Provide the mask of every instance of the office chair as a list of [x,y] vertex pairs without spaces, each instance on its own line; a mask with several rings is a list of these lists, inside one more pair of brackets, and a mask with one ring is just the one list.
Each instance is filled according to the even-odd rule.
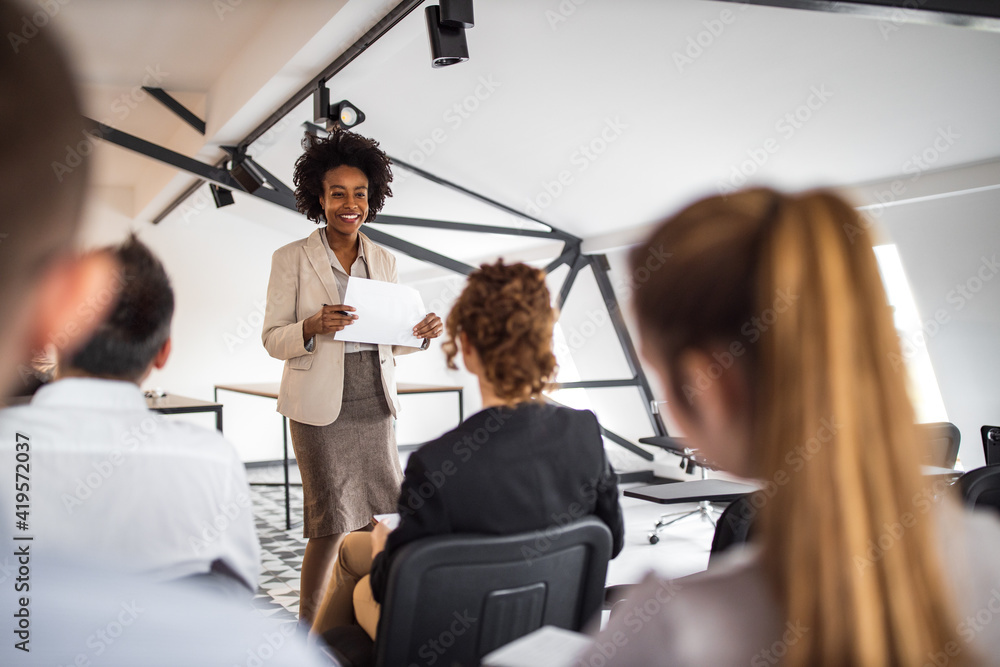
[[1000,427],[996,426],[984,425],[981,428],[981,433],[984,449],[985,460],[987,465],[996,465],[1000,464]]
[[711,546],[709,560],[709,568],[718,561],[720,554],[734,546],[748,542],[752,531],[752,524],[758,510],[751,502],[755,494],[747,494],[731,502],[721,514],[717,523]]
[[[689,475],[696,467],[700,469],[700,480],[708,480],[708,469],[714,466],[698,454],[697,450],[688,446],[684,438],[658,437],[656,438],[640,438],[640,442],[654,444],[681,457],[680,466]],[[699,517],[715,527],[717,526],[715,514],[724,511],[710,500],[699,500],[696,509],[681,512],[665,513],[661,515],[648,535],[649,544],[658,544],[660,532],[669,526],[688,517]]]
[[987,466],[967,472],[960,477],[957,483],[961,491],[963,501],[968,508],[979,508],[986,507],[1000,513],[1000,466]]
[[611,531],[596,517],[587,517],[569,525],[508,536],[446,535],[430,537],[405,545],[392,562],[374,646],[361,628],[334,628],[323,636],[346,665],[374,664],[378,667],[419,664],[466,665],[478,665],[483,655],[546,624],[578,632],[601,609],[604,598],[604,585],[612,547]]
[[924,465],[945,468],[954,468],[957,460],[961,438],[960,430],[954,424],[947,422],[917,424],[918,433],[925,443],[925,448],[920,462]]

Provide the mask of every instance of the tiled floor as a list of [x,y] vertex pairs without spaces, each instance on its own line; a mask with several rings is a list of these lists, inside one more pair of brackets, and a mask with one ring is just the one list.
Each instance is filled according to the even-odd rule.
[[[261,546],[261,570],[258,592],[254,599],[255,606],[267,614],[280,618],[297,619],[299,600],[299,576],[305,545],[301,527],[285,531],[284,487],[252,486],[252,498],[256,525]],[[293,525],[301,519],[302,500],[300,487],[292,486],[291,491],[291,508]]]
[[[649,545],[648,532],[662,511],[671,512],[692,509],[693,505],[661,506],[623,496],[622,503],[626,527],[625,546],[621,554],[610,563],[607,584],[625,584],[638,582],[646,572],[652,569],[666,576],[677,577],[703,570],[707,566],[708,550],[714,530],[709,523],[697,518],[684,519],[661,534],[659,544]],[[284,619],[293,619],[297,616],[299,600],[299,574],[305,547],[301,526],[285,531],[284,488],[279,486],[252,486],[252,493],[255,518],[262,549],[262,567],[259,591],[253,602],[265,614]],[[301,487],[293,486],[291,492],[291,510],[293,525],[301,519]]]

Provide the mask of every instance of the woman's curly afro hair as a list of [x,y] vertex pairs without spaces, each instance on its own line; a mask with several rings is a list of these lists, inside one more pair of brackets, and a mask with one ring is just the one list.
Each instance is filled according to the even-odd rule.
[[387,197],[392,197],[392,192],[389,185],[393,178],[390,158],[380,149],[377,141],[352,132],[339,130],[324,138],[317,138],[311,135],[305,135],[302,145],[305,152],[299,157],[294,166],[293,180],[295,187],[296,208],[317,224],[326,219],[319,200],[323,192],[323,181],[328,171],[341,166],[350,166],[360,169],[368,179],[369,185],[368,199],[369,211],[366,222],[374,221],[377,213],[381,210]]
[[469,342],[479,355],[487,378],[498,397],[510,405],[538,397],[547,382],[554,377],[557,367],[552,345],[555,316],[543,271],[521,263],[505,265],[501,259],[495,265],[484,264],[470,275],[466,285],[447,318],[447,339],[443,346],[449,368],[457,369],[454,359],[458,352],[457,340],[463,331],[468,337]]

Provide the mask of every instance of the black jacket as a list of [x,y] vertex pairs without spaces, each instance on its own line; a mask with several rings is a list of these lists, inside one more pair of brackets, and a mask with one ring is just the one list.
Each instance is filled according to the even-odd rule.
[[451,533],[508,534],[541,530],[594,514],[608,525],[613,537],[613,556],[623,548],[624,529],[615,473],[607,461],[597,420],[594,413],[532,402],[513,407],[490,408],[472,415],[456,428],[412,453],[407,464],[398,507],[402,521],[388,537],[385,550],[372,561],[371,584],[374,600],[382,603],[392,558],[403,545],[426,536]]

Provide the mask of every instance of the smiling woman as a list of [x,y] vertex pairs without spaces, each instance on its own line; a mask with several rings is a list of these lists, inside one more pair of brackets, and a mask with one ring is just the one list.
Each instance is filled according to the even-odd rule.
[[[352,305],[341,303],[350,277],[398,282],[394,256],[359,232],[362,224],[373,220],[391,192],[390,160],[373,140],[348,132],[337,132],[324,139],[305,138],[304,153],[295,163],[296,207],[315,223],[327,223],[307,237],[278,249],[273,255],[262,338],[269,355],[285,361],[278,399],[278,411],[289,418],[293,446],[303,482],[306,552],[302,563],[300,617],[308,625],[322,594],[325,579],[343,534],[367,527],[373,515],[394,511],[402,477],[392,423],[398,408],[393,356],[413,352],[416,348],[334,340],[334,335],[359,319]],[[440,318],[431,313],[413,327],[414,336],[424,339],[424,347],[444,330]]]

